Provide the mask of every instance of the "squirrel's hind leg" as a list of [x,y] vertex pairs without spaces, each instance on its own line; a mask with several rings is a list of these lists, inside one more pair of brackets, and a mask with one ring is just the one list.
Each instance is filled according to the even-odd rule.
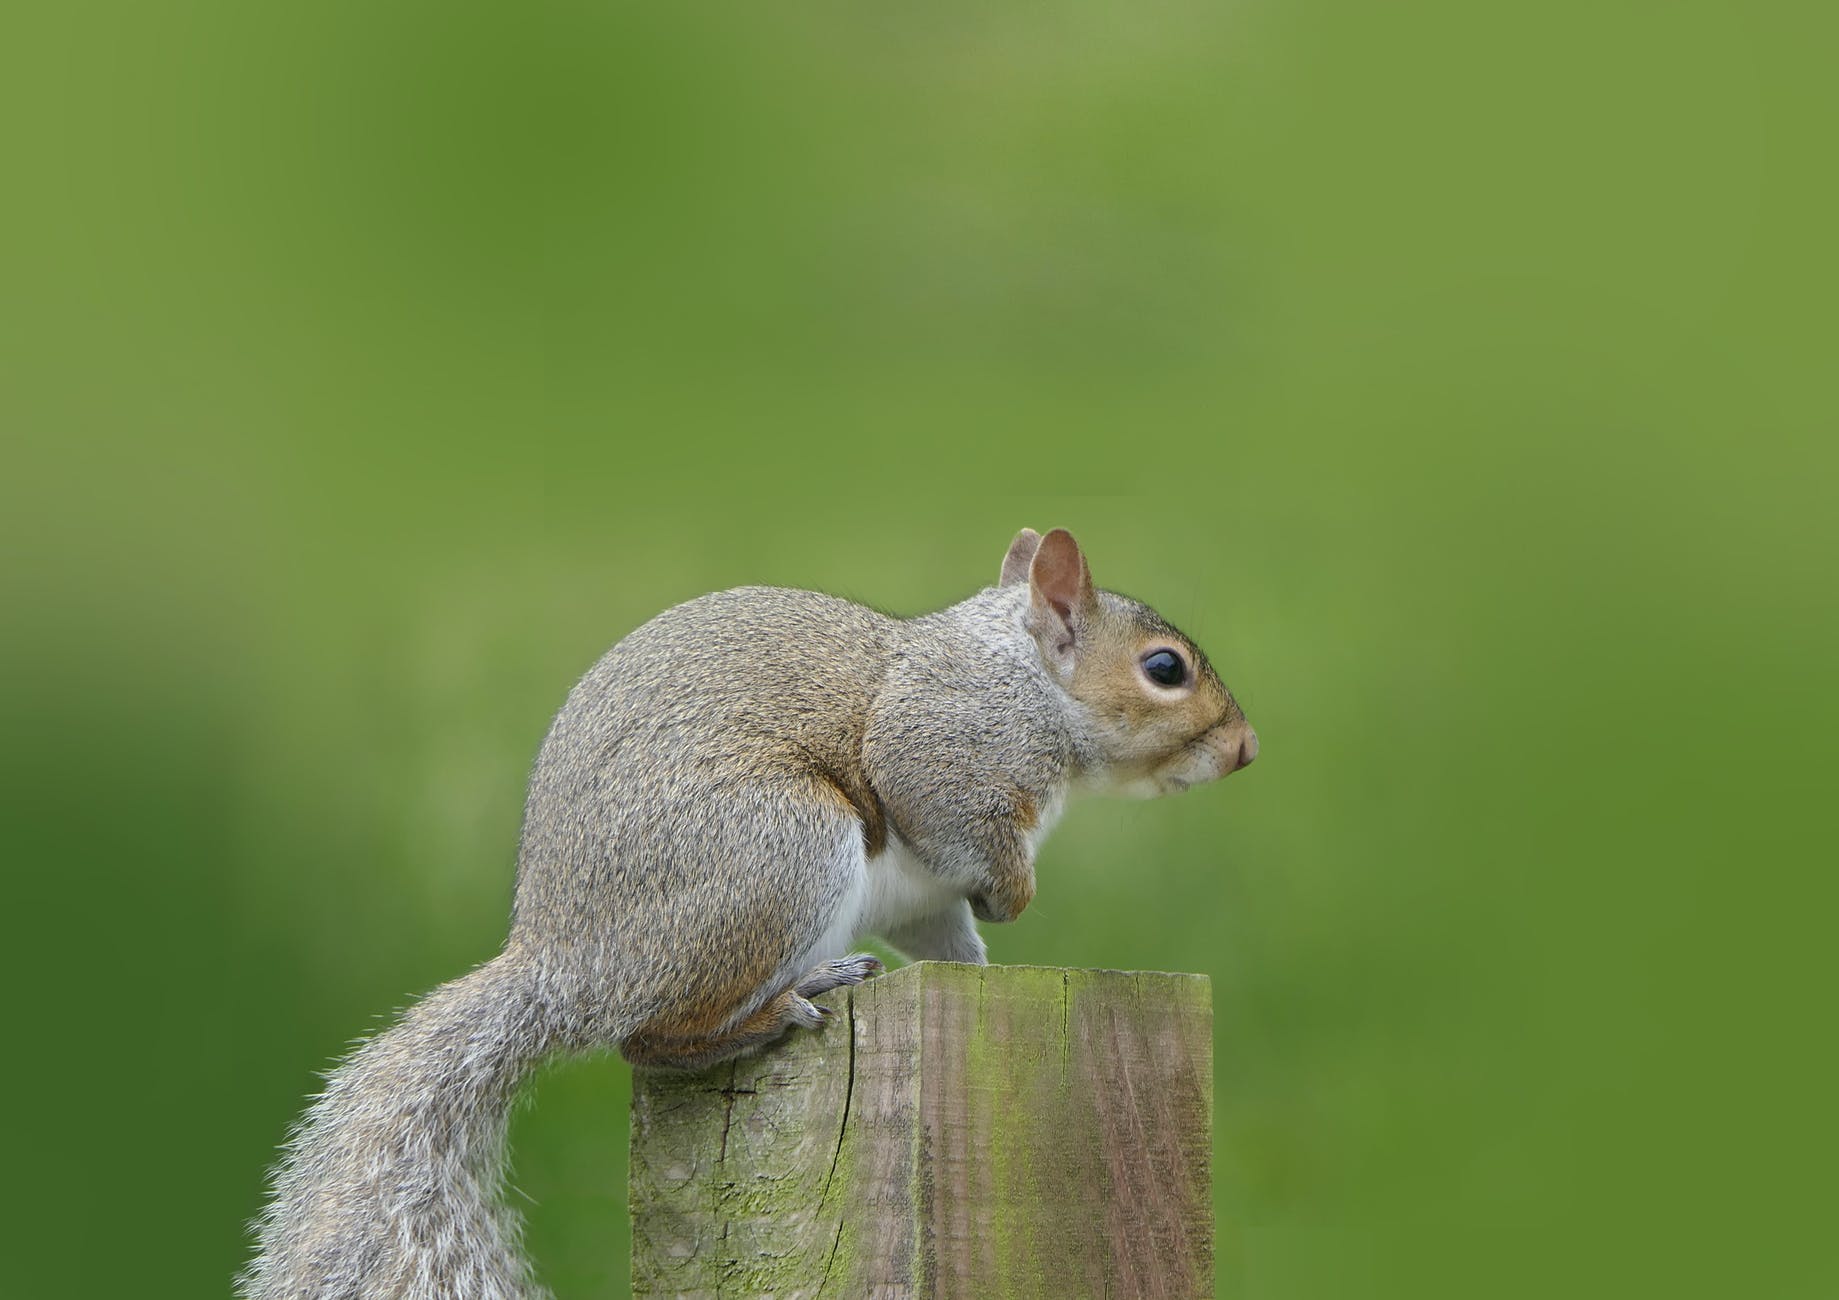
[[820,963],[797,982],[793,991],[802,997],[809,998],[839,987],[859,984],[884,969],[881,961],[869,953],[857,953],[846,957]]
[[683,1037],[641,1032],[619,1043],[620,1054],[633,1065],[696,1070],[724,1061],[774,1041],[793,1025],[816,1027],[824,1022],[824,1012],[790,988],[775,996],[730,1029],[710,1037]]
[[792,987],[782,991],[730,1029],[713,1037],[689,1038],[639,1033],[620,1043],[620,1052],[632,1065],[697,1070],[762,1047],[780,1038],[790,1027],[820,1028],[833,1011],[816,1005],[807,999],[830,989],[860,983],[881,969],[880,961],[867,953],[821,963]]

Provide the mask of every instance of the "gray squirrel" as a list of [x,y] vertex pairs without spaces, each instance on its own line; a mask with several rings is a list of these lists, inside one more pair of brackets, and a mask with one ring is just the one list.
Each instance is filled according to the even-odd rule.
[[1022,530],[1002,560],[999,583],[937,613],[904,620],[826,594],[752,586],[705,596],[668,610],[620,640],[573,689],[542,743],[529,784],[510,933],[500,955],[428,995],[344,1060],[290,1137],[239,1293],[253,1300],[392,1297],[407,1300],[527,1300],[544,1295],[519,1249],[520,1221],[499,1199],[508,1111],[524,1076],[546,1056],[612,1046],[636,1066],[697,1069],[768,1044],[792,1026],[822,1027],[829,1012],[809,999],[876,973],[880,962],[850,948],[872,934],[913,959],[986,962],[975,920],[1013,921],[1035,894],[1034,853],[1075,787],[1142,795],[1172,793],[1228,774],[1256,758],[1258,739],[1201,650],[1144,603],[1094,587],[1084,554],[1069,532]]

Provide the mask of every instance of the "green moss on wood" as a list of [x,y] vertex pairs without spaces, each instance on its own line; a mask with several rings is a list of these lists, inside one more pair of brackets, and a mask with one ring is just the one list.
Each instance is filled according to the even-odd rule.
[[1212,1231],[1207,1161],[1211,1108],[1210,991],[1197,976],[920,963],[829,999],[842,1013],[821,1033],[793,1035],[768,1054],[696,1076],[637,1075],[633,1103],[634,1292],[638,1295],[850,1297],[864,1294],[1017,1297],[1140,1293],[1210,1295]]

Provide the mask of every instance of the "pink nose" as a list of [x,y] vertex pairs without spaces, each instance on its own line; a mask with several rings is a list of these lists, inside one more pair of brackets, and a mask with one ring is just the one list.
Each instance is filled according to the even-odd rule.
[[1240,741],[1237,761],[1233,771],[1250,765],[1257,757],[1259,750],[1259,742],[1255,732],[1248,727]]

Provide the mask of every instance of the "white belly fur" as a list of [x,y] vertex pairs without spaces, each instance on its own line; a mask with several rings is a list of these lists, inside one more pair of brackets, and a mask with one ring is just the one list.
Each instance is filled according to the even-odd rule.
[[885,851],[868,861],[867,889],[857,935],[881,934],[917,919],[938,914],[965,897],[964,890],[941,879],[928,870],[898,836],[890,835]]
[[891,835],[884,850],[871,859],[863,852],[859,838],[855,841],[855,860],[851,865],[852,883],[840,901],[820,939],[800,958],[800,972],[853,951],[865,936],[880,934],[913,920],[941,912],[964,897],[964,892],[933,875],[898,837]]
[[[897,835],[891,834],[883,851],[871,858],[867,857],[859,834],[851,834],[843,851],[848,861],[841,867],[851,881],[819,940],[801,957],[794,974],[801,974],[820,963],[852,953],[865,936],[882,934],[923,917],[937,915],[967,896],[964,890],[931,873]],[[1046,801],[1040,810],[1038,823],[1028,836],[1031,855],[1059,819],[1065,808],[1065,794],[1062,790]]]

